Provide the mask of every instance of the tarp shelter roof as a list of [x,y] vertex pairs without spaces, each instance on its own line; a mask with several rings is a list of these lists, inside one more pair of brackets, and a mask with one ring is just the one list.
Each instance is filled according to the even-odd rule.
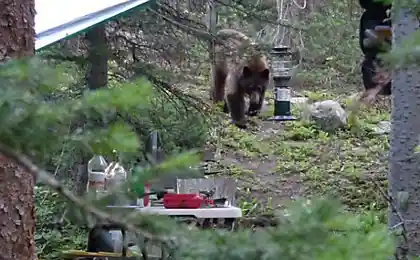
[[53,43],[81,32],[88,28],[117,16],[151,1],[149,0],[35,0],[35,7],[36,11],[35,22],[36,40],[35,49],[39,50]]

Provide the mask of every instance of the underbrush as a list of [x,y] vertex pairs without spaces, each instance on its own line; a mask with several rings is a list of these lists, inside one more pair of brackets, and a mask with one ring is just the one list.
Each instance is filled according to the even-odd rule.
[[76,249],[85,249],[87,244],[87,231],[70,222],[64,215],[67,204],[65,200],[61,198],[59,194],[46,187],[40,186],[35,187],[36,219],[37,217],[35,239],[37,246],[37,254],[40,259],[50,260],[55,259],[63,259],[60,256],[61,252],[65,250]]
[[350,9],[347,2],[331,1],[328,6],[320,8],[319,12],[313,12],[303,21],[307,28],[303,34],[303,44],[301,47],[303,60],[295,80],[300,83],[296,86],[301,90],[307,90],[319,93],[352,93],[357,90],[361,89],[360,63],[362,55],[359,45],[358,38],[358,31],[361,9],[356,5]]

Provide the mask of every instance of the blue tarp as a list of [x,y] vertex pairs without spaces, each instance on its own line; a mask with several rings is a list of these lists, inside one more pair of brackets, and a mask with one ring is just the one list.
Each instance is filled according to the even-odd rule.
[[146,3],[151,0],[35,0],[35,6],[36,12],[35,20],[36,42],[35,50],[39,50],[53,43],[81,32],[94,25],[98,24]]

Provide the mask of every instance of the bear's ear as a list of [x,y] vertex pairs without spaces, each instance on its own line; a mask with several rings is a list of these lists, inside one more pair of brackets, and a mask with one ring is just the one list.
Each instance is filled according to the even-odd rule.
[[270,73],[269,69],[266,69],[262,71],[261,70],[260,75],[261,79],[268,80],[269,80]]
[[252,76],[252,72],[250,68],[247,66],[246,65],[243,69],[242,74],[244,78],[248,78]]

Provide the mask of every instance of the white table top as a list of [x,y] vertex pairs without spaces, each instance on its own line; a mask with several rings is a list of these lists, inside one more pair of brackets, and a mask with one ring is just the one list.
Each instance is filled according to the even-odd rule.
[[186,209],[168,209],[161,206],[149,207],[127,206],[107,206],[113,208],[120,208],[129,209],[131,208],[138,211],[142,213],[153,214],[165,215],[172,216],[193,216],[197,218],[242,218],[242,212],[240,208],[231,206],[226,207],[210,208]]

